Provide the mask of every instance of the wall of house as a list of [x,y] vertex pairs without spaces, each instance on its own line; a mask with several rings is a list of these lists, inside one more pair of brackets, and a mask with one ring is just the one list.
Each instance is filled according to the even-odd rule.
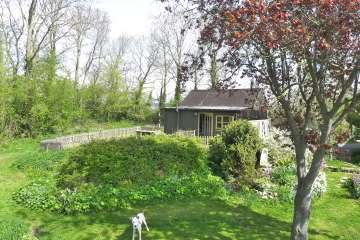
[[165,109],[164,112],[164,132],[168,134],[176,133],[177,129],[182,130],[196,130],[197,132],[198,126],[198,116],[197,111],[191,110],[179,110],[179,112],[177,112],[175,108],[173,109]]
[[179,110],[179,129],[184,130],[198,130],[198,112],[193,110]]
[[164,123],[163,121],[164,128],[164,132],[168,134],[172,134],[172,133],[176,132],[177,128],[177,112],[175,108],[173,109],[164,109],[163,111],[163,115]]
[[[164,115],[164,132],[168,134],[174,133],[178,130],[196,130],[196,134],[198,134],[199,117],[201,113],[212,113],[213,117],[213,125],[214,135],[220,134],[221,130],[216,128],[216,117],[220,115],[225,116],[231,116],[235,119],[244,119],[239,111],[207,111],[185,110],[180,110],[177,112],[175,108],[173,109],[165,109],[163,113]],[[271,124],[270,119],[261,119],[259,120],[249,120],[255,127],[259,129],[259,135],[263,138],[268,136]]]

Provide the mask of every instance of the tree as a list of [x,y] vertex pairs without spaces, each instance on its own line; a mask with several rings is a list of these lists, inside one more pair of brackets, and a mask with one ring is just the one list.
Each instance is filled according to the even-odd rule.
[[185,9],[181,7],[175,7],[170,13],[165,13],[162,15],[163,21],[159,24],[162,34],[161,40],[163,45],[166,47],[167,51],[172,62],[174,64],[173,71],[175,82],[174,101],[176,104],[180,102],[183,91],[183,71],[182,67],[186,61],[187,55],[190,53],[194,46],[194,42],[192,38],[195,34],[189,31],[189,27],[191,23],[190,19],[186,19],[182,17]]
[[135,82],[134,103],[135,108],[139,108],[142,103],[144,99],[144,90],[145,84],[147,84],[150,77],[154,72],[157,60],[159,55],[159,51],[157,43],[154,40],[154,36],[152,36],[147,39],[143,38],[137,39],[133,42],[131,50],[132,58],[133,70],[135,75],[134,78]]
[[[223,41],[222,48],[224,52],[222,58],[228,68],[242,72],[244,76],[254,79],[260,84],[268,88],[278,101],[288,121],[288,126],[292,135],[292,140],[295,147],[298,185],[294,202],[294,210],[291,239],[308,239],[308,225],[310,216],[311,200],[311,188],[315,179],[318,175],[326,153],[329,148],[329,136],[332,129],[338,125],[359,100],[358,91],[360,55],[360,2],[356,0],[287,0],[279,1],[271,0],[267,1],[255,0],[234,1],[192,0],[174,0],[179,3],[187,2],[200,14],[198,27],[201,31],[200,41],[203,45],[211,43],[218,43]],[[314,153],[309,170],[306,166],[305,150],[310,147]],[[303,108],[293,108],[300,102]],[[315,118],[316,124],[311,122]]]

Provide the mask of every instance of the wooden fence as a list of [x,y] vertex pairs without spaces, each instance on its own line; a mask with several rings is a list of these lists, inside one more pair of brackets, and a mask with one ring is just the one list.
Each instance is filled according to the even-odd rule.
[[213,137],[214,139],[214,136],[197,136],[197,138],[199,138],[205,145],[209,145],[210,142]]
[[190,137],[195,137],[196,135],[196,130],[180,130],[176,132],[175,135],[185,136]]
[[53,139],[45,140],[41,142],[41,146],[46,150],[51,149],[55,149],[60,150],[62,149],[75,147],[84,144],[88,143],[94,140],[103,139],[123,138],[136,135],[137,131],[141,129],[140,127],[134,127],[130,128],[123,128],[107,130],[103,130],[95,132],[84,133],[60,137]]

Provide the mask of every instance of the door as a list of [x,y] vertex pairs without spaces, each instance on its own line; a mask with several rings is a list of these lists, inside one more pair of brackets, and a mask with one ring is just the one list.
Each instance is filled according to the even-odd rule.
[[199,118],[199,136],[213,136],[213,114],[211,113],[200,113]]

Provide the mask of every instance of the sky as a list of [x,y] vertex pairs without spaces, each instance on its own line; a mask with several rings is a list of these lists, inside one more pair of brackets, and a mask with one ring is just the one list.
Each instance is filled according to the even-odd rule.
[[163,4],[155,0],[96,0],[95,2],[97,7],[108,13],[111,20],[111,37],[116,38],[121,35],[124,34],[132,36],[146,35],[151,27],[151,20],[161,12],[164,8]]
[[[146,35],[151,32],[152,25],[151,25],[155,17],[159,15],[161,11],[164,11],[164,4],[156,0],[94,0],[97,7],[102,10],[108,13],[111,21],[111,31],[110,38],[115,39],[122,35],[133,36],[139,36]],[[240,87],[248,87],[251,82],[247,81],[241,81]],[[172,94],[173,87],[174,86],[169,86],[169,94]],[[207,84],[203,86],[201,84],[200,88],[206,88],[209,86]],[[154,86],[148,86],[151,88],[157,88]],[[174,85],[172,83],[170,85]]]

